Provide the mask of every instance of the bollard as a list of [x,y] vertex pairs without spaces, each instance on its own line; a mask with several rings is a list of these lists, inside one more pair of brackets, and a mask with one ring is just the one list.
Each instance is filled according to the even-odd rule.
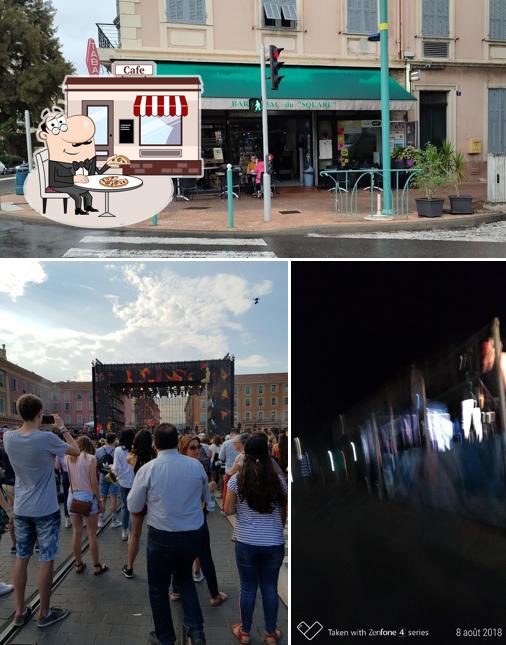
[[228,228],[233,230],[234,226],[234,222],[233,191],[233,186],[232,165],[227,163],[227,185],[228,207]]
[[157,226],[158,224],[158,214],[155,214],[152,218],[151,222],[151,226]]

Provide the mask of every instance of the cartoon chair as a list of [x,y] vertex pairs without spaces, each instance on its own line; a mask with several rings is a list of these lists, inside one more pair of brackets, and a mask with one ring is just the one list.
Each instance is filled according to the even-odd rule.
[[40,194],[43,204],[43,213],[45,216],[48,199],[63,199],[64,201],[63,210],[64,208],[64,214],[67,214],[67,202],[70,197],[69,193],[58,192],[54,189],[47,186],[46,169],[49,157],[47,148],[35,154],[38,171],[40,190]]

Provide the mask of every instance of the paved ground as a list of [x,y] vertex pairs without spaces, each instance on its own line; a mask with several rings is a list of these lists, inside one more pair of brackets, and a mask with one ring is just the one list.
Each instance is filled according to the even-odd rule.
[[[107,527],[99,539],[101,559],[108,564],[111,570],[98,579],[91,575],[89,553],[83,558],[89,566],[83,575],[78,576],[72,571],[63,581],[53,594],[52,605],[72,608],[71,616],[62,622],[43,630],[37,629],[33,621],[26,626],[11,643],[18,645],[52,644],[57,645],[134,645],[147,643],[149,631],[153,629],[151,614],[147,592],[147,581],[145,557],[145,530],[143,534],[139,555],[135,565],[135,577],[129,581],[119,573],[125,561],[127,546],[120,540],[120,530]],[[205,582],[198,585],[199,596],[205,619],[205,628],[208,645],[231,645],[237,642],[230,632],[230,626],[239,620],[238,599],[239,583],[234,554],[234,545],[230,540],[232,529],[228,521],[217,511],[208,518],[211,537],[213,558],[217,569],[219,588],[229,594],[229,599],[219,608],[210,608],[208,591]],[[261,600],[259,596],[254,619],[253,642],[261,642],[263,634]],[[288,628],[286,607],[280,602],[279,625],[286,635]],[[171,603],[173,616],[176,625],[180,625],[180,603]],[[3,615],[9,611],[6,605],[12,601],[9,597],[0,599],[0,610]]]
[[[309,626],[318,620],[325,629],[313,640],[317,644],[338,641],[327,630],[348,630],[348,635],[340,638],[339,643],[354,643],[361,638],[351,637],[351,630],[366,629],[429,630],[429,636],[423,639],[406,638],[407,642],[454,643],[456,629],[480,628],[482,638],[488,642],[504,641],[506,634],[506,618],[504,612],[504,590],[506,583],[506,551],[504,547],[504,531],[437,511],[392,503],[341,491],[333,486],[294,491],[292,508],[292,551],[294,566],[292,572],[292,644],[297,645],[309,642],[294,628],[303,621]],[[502,629],[503,637],[484,636],[485,627]],[[378,638],[382,642],[394,642],[394,638]]]

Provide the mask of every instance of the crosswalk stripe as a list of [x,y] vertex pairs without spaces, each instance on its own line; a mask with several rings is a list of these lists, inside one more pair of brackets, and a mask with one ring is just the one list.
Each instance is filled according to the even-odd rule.
[[278,257],[272,252],[268,251],[218,251],[214,250],[204,251],[155,249],[157,250],[119,249],[100,249],[78,248],[71,248],[65,253],[63,257],[68,258],[168,258],[208,258],[212,257],[223,258],[274,258]]
[[85,236],[79,242],[83,244],[116,244],[149,245],[166,245],[179,246],[183,245],[222,246],[268,246],[264,239],[216,238],[208,238],[186,237],[179,238],[159,237],[141,237],[127,236],[123,237],[117,236]]

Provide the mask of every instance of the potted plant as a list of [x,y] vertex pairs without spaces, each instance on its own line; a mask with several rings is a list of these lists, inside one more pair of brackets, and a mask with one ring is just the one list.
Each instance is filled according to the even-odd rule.
[[414,166],[416,157],[418,150],[416,147],[409,145],[403,149],[402,153],[402,157],[404,160],[407,168],[411,168]]
[[404,158],[403,154],[404,150],[401,146],[395,146],[392,155],[392,167],[395,169],[400,169],[404,168]]
[[456,195],[450,195],[451,210],[453,214],[474,214],[474,209],[472,203],[472,196],[468,195],[460,195],[460,187],[465,179],[464,166],[465,162],[465,158],[462,153],[454,151],[452,166],[452,169],[449,176],[451,182],[455,188]]
[[425,192],[425,197],[416,199],[417,210],[419,217],[440,217],[443,213],[444,198],[434,198],[434,194],[438,187],[445,185],[448,180],[448,174],[443,161],[442,155],[435,145],[428,143],[425,148],[417,151],[415,161],[418,172],[415,179],[415,184],[417,188]]

